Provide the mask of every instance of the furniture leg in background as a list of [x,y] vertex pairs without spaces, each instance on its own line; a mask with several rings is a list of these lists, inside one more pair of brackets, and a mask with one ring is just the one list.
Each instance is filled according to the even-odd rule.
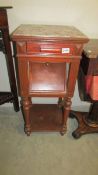
[[90,109],[89,112],[81,112],[71,111],[70,117],[75,118],[76,118],[78,123],[78,128],[71,134],[76,138],[78,138],[85,134],[94,133],[98,133],[98,39],[91,39],[89,43],[84,47],[84,52],[83,50],[82,59],[80,65],[79,73],[78,78],[78,82],[79,94],[82,101],[86,101],[91,103]]
[[0,7],[0,51],[1,51],[5,54],[7,67],[9,80],[11,92],[0,92],[0,105],[1,105],[8,102],[12,102],[14,107],[14,109],[16,112],[19,111],[19,106],[18,99],[17,88],[16,84],[15,73],[13,61],[11,48],[9,32],[8,22],[7,13],[7,9],[11,8],[13,7]]

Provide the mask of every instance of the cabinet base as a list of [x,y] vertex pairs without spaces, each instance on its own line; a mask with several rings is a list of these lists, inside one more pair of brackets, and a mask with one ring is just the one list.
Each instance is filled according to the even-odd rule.
[[[63,109],[57,105],[55,104],[32,104],[32,106],[30,110],[30,114],[31,128],[31,132],[44,132],[42,131],[48,132],[52,131],[52,132],[56,131],[55,132],[59,131],[62,134],[60,135],[64,135],[65,131],[63,128]],[[26,134],[28,135],[27,132]]]

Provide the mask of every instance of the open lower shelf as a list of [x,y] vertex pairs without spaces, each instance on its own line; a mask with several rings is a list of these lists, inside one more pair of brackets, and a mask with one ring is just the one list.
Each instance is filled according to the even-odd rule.
[[63,112],[62,108],[59,108],[58,105],[54,104],[33,104],[30,111],[31,124],[32,126],[32,131],[42,131],[40,132],[45,131],[61,131],[62,129]]

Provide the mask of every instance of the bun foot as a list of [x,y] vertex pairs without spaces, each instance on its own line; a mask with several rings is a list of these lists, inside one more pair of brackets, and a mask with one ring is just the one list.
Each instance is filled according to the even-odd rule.
[[77,132],[74,131],[72,134],[72,135],[75,139],[79,139],[82,135],[81,133]]
[[29,131],[26,127],[25,129],[25,134],[28,136],[30,136],[31,133],[30,130]]
[[66,133],[67,129],[65,126],[62,131],[60,131],[61,136],[62,136]]
[[30,136],[30,132],[25,133],[28,135],[26,136]]

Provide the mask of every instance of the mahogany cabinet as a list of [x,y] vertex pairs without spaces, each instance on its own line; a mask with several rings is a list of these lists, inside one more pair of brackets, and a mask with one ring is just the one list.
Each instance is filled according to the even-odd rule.
[[0,51],[1,51],[5,54],[6,62],[8,73],[9,80],[10,86],[11,91],[9,92],[3,92],[5,91],[0,92],[0,105],[1,105],[8,102],[13,102],[14,109],[15,111],[19,111],[19,107],[17,91],[16,81],[15,77],[15,73],[13,61],[11,46],[10,41],[9,30],[7,14],[7,9],[11,8],[13,7],[0,7]]
[[[77,75],[82,51],[84,43],[88,43],[88,38],[84,34],[74,27],[70,26],[43,25],[20,25],[12,34],[11,38],[12,38],[14,49],[15,55],[15,59],[17,70],[17,78],[18,82],[19,94],[21,97],[22,111],[23,111],[25,126],[25,132],[28,136],[33,131],[59,131],[63,135],[66,131],[67,119],[68,119],[71,107],[71,100],[73,96],[74,92]],[[33,97],[58,97],[58,104],[33,104]]]

